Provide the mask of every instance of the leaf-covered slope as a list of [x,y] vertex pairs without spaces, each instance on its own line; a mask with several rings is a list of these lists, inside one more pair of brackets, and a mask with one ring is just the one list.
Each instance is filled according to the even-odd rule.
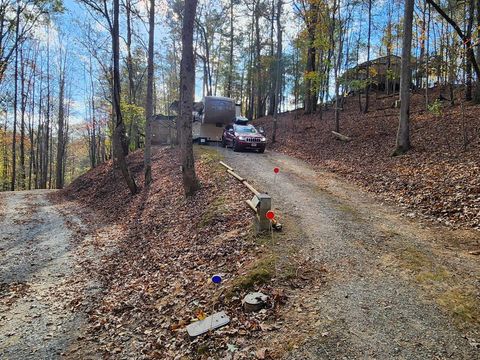
[[[92,347],[117,357],[173,358],[183,355],[208,358],[214,354],[225,354],[231,331],[242,332],[244,337],[252,339],[262,334],[251,330],[259,329],[260,319],[243,313],[240,298],[250,286],[259,286],[270,276],[266,268],[267,278],[248,278],[250,283],[238,281],[250,271],[259,271],[258,262],[266,252],[254,242],[250,232],[253,216],[243,200],[252,196],[218,165],[219,156],[216,151],[201,150],[197,152],[197,173],[202,184],[200,191],[192,199],[184,200],[181,182],[181,174],[175,150],[163,148],[154,151],[153,162],[154,181],[149,191],[142,189],[138,195],[130,196],[120,176],[112,170],[111,164],[102,165],[77,179],[63,194],[90,211],[89,221],[96,224],[104,223],[94,235],[94,246],[102,251],[102,257],[98,264],[87,263],[84,269],[87,277],[98,278],[103,286],[101,292],[92,296],[89,300],[79,299],[75,306],[88,303],[90,334],[85,340]],[[194,319],[210,314],[215,310],[226,310],[232,319],[232,327],[192,342],[187,337],[184,327]],[[140,184],[142,175],[142,152],[129,155],[129,165]],[[224,284],[220,287],[209,284],[208,279],[215,273],[224,273]],[[276,315],[275,310],[261,316],[263,322]]]
[[[371,97],[371,106],[368,114],[360,113],[358,105],[358,97],[347,96],[344,110],[340,112],[340,127],[342,133],[352,138],[352,142],[342,142],[333,137],[330,131],[334,129],[334,104],[320,118],[319,114],[304,116],[301,110],[280,115],[278,141],[272,148],[303,159],[313,164],[340,174],[372,191],[405,207],[412,217],[418,213],[448,225],[480,229],[480,116],[480,106],[468,103],[460,105],[461,94],[458,94],[457,104],[451,107],[448,101],[442,102],[440,113],[435,114],[425,110],[425,99],[422,91],[413,95],[411,114],[411,129],[413,149],[404,156],[392,157],[398,123],[398,110],[391,107],[396,97]],[[259,120],[271,134],[271,118],[267,117]],[[433,89],[429,95],[431,101],[439,97],[439,89]]]

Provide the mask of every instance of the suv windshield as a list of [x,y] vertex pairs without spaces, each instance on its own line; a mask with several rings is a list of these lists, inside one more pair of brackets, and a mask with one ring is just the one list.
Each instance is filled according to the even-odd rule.
[[253,126],[249,125],[236,125],[235,127],[235,131],[239,133],[257,133],[257,131]]

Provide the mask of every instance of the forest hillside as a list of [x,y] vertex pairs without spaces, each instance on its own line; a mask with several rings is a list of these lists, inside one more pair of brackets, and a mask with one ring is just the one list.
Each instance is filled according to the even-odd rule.
[[[351,138],[351,141],[340,141],[331,132],[334,128],[334,104],[315,114],[303,115],[302,109],[279,115],[277,141],[269,148],[298,157],[325,170],[334,172],[349,179],[375,193],[404,207],[408,216],[415,217],[420,214],[447,225],[480,229],[480,119],[478,115],[480,106],[470,102],[464,102],[462,92],[456,93],[455,105],[451,105],[446,88],[429,89],[430,105],[426,110],[424,89],[413,93],[411,108],[411,131],[413,150],[401,157],[392,157],[398,125],[399,110],[394,107],[397,96],[374,93],[370,110],[365,114],[359,110],[358,96],[347,96],[340,114],[340,132]],[[272,132],[272,117],[263,117],[256,122],[266,127],[268,134]]]

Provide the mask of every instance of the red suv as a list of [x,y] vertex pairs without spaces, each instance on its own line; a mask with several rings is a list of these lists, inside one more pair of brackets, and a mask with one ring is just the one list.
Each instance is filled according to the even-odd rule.
[[229,146],[233,148],[234,151],[249,150],[256,150],[260,153],[264,153],[266,146],[266,139],[264,135],[256,129],[253,125],[239,124],[232,124],[225,127],[222,138],[222,145],[225,147]]

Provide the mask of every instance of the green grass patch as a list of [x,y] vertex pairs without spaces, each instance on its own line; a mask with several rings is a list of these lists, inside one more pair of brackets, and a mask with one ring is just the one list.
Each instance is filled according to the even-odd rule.
[[250,231],[247,239],[252,242],[256,244],[256,245],[263,246],[270,248],[273,245],[272,240],[271,233],[269,232],[263,231],[265,232],[256,233],[256,231],[255,227],[256,227],[255,223],[254,223]]
[[216,147],[202,146],[197,146],[199,145],[195,146],[194,147],[194,154],[196,158],[203,162],[208,164],[213,163],[218,163],[218,162],[223,160],[224,156],[220,153]]
[[273,254],[260,259],[254,263],[252,267],[249,269],[248,273],[239,277],[235,286],[236,287],[243,290],[250,290],[256,285],[262,285],[268,282],[275,274],[275,264],[276,258]]
[[286,281],[295,279],[297,276],[297,272],[298,268],[291,262],[287,261],[284,261],[279,263],[278,268],[278,275],[281,279]]
[[360,222],[363,220],[359,213],[357,209],[347,204],[343,203],[342,203],[335,206],[335,209],[344,214],[348,215],[354,220],[358,222]]
[[205,355],[209,353],[209,348],[208,344],[202,344],[198,346],[196,351],[198,355]]
[[452,313],[457,320],[463,323],[467,322],[470,323],[480,324],[480,301],[473,291],[472,291],[467,288],[454,288],[443,293],[438,299],[438,303]]
[[443,268],[438,268],[440,269],[436,269],[433,271],[423,271],[419,273],[416,277],[416,280],[421,283],[441,282],[444,281],[448,280],[451,276],[451,275],[448,271]]
[[276,257],[273,255],[269,255],[259,259],[249,268],[247,273],[236,278],[232,283],[232,285],[229,291],[229,295],[233,295],[234,293],[244,291],[248,291],[252,290],[256,286],[260,286],[270,281],[275,275],[275,267]]
[[215,176],[220,181],[224,181],[228,175],[225,168],[218,162],[224,160],[224,156],[220,153],[216,147],[214,147],[195,145],[194,147],[194,153],[195,159],[205,165]]
[[415,248],[411,247],[404,250],[399,254],[399,258],[404,268],[414,272],[418,273],[424,270],[430,271],[433,266],[432,261],[422,252]]
[[409,247],[402,251],[399,256],[400,262],[403,268],[411,271],[416,274],[415,277],[416,281],[420,283],[427,283],[447,281],[452,276],[443,266],[437,265],[426,254],[415,248]]
[[227,296],[230,297],[237,293],[250,291],[259,286],[266,284],[274,278],[281,281],[286,281],[294,279],[297,275],[297,269],[294,264],[288,261],[283,261],[273,254],[269,254],[259,259],[248,269],[247,273],[237,277],[232,283],[231,287],[227,292]]

